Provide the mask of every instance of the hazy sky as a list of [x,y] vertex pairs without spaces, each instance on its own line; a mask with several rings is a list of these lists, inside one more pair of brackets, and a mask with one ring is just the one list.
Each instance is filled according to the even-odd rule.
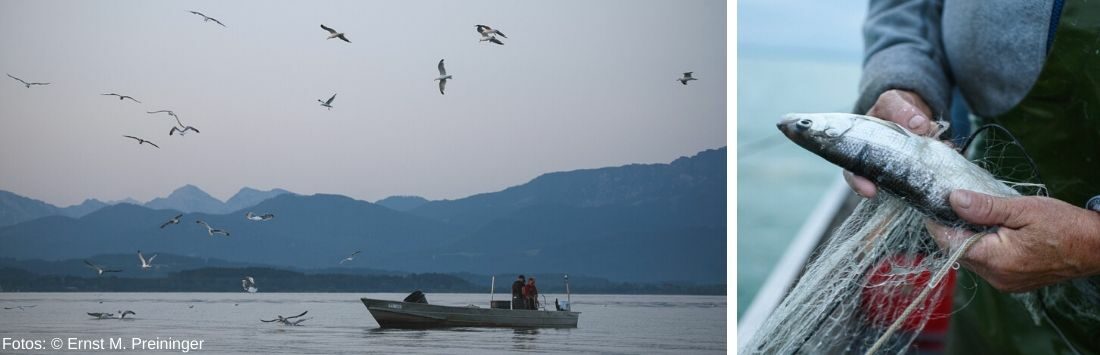
[[[63,206],[88,198],[149,200],[190,182],[224,200],[244,185],[264,189],[278,187],[301,193],[339,193],[368,201],[403,193],[435,199],[454,198],[515,186],[545,172],[638,163],[668,162],[680,156],[726,145],[726,5],[724,1],[119,1],[34,1],[0,1],[0,70],[29,81],[52,82],[50,86],[27,88],[5,76],[0,78],[0,188]],[[173,120],[144,112],[170,108],[203,133],[168,137]],[[479,42],[474,24],[487,24],[507,34],[504,47]],[[445,97],[438,93],[436,63],[445,57],[450,80]],[[321,23],[346,33],[352,43],[326,39]],[[683,87],[676,79],[683,71],[694,71],[699,80]],[[156,142],[162,149],[139,145],[121,135],[141,136]],[[135,96],[142,104],[99,95],[110,91]],[[186,11],[200,11],[225,23],[226,29]],[[331,112],[317,104],[338,92]]]

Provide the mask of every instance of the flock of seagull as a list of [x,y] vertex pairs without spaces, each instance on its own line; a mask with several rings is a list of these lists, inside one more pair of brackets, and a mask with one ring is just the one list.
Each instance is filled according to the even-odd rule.
[[[500,38],[508,38],[504,33],[487,25],[477,24],[474,28],[480,36],[479,42],[486,42],[498,45],[504,45]],[[164,113],[175,119],[176,123],[169,131],[169,136],[179,135],[184,136],[187,132],[201,133],[197,128],[184,124],[173,110],[145,111],[152,115]],[[446,83],[454,77],[447,73],[444,63],[444,59],[440,59],[437,66],[439,76],[432,81],[438,81],[440,94],[445,95]],[[279,315],[274,319],[260,321],[265,322],[277,322],[281,324],[295,326],[310,318],[295,319],[304,316],[308,311],[295,316],[285,317]],[[86,313],[96,319],[125,319],[127,315],[136,315],[132,310],[123,311],[119,310],[117,316],[113,313]],[[352,43],[345,34],[321,23],[320,27],[329,33],[326,39],[339,39],[348,43]],[[209,236],[220,235],[229,238],[230,232],[224,229],[216,228],[201,220],[194,221],[205,227]],[[84,260],[85,264],[100,276],[106,273],[117,273],[123,270],[109,268]],[[250,293],[258,292],[255,280],[252,276],[245,276],[241,281],[242,291]],[[155,267],[153,264],[156,254],[146,260],[140,249],[137,253],[141,270],[149,270]],[[275,216],[269,213],[258,215],[248,211],[245,216],[247,220],[260,222],[272,220]],[[7,76],[19,82],[26,87],[51,85],[47,82],[29,82],[7,73]],[[147,139],[130,135],[123,135],[124,138],[132,139],[140,145],[147,144],[156,148],[160,148],[157,144]],[[129,100],[139,104],[143,103],[132,96],[111,92],[100,95],[117,97],[121,101]],[[187,11],[192,14],[203,17],[203,22],[212,22],[223,27],[228,27],[219,20],[196,11]],[[183,214],[179,214],[160,225],[161,229],[181,223]],[[317,99],[321,106],[331,110],[336,97],[335,93],[326,100]],[[699,80],[693,76],[693,72],[685,72],[681,78],[675,79],[685,85],[690,81]],[[340,265],[354,260],[362,251],[358,250],[339,261]],[[22,309],[35,307],[31,306],[22,306],[4,307],[4,309]]]

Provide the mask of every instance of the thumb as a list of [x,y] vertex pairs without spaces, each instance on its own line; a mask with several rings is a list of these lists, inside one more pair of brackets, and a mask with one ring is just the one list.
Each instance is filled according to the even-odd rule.
[[1021,208],[1019,200],[988,195],[967,190],[953,190],[950,195],[949,200],[953,210],[964,220],[971,223],[988,226],[1001,225],[1011,228],[1017,228],[1025,224],[1019,220]]

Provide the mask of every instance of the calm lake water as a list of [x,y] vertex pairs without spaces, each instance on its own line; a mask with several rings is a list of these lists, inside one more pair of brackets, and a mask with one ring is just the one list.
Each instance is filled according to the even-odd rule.
[[[573,295],[573,309],[582,313],[576,329],[515,329],[459,328],[439,330],[393,330],[380,328],[358,298],[402,299],[407,294],[295,293],[260,293],[256,294],[232,293],[0,293],[0,338],[41,340],[47,350],[32,353],[88,353],[83,351],[50,350],[53,338],[99,339],[122,338],[122,344],[129,348],[134,337],[145,339],[203,340],[202,349],[194,349],[189,353],[449,353],[513,353],[518,352],[549,353],[721,353],[726,351],[726,296]],[[428,303],[461,306],[472,304],[487,307],[489,295],[475,294],[429,294]],[[307,310],[311,319],[296,327],[259,322],[277,315],[295,315]],[[133,320],[98,320],[87,316],[86,312],[115,312],[119,310],[134,310]],[[2,310],[2,306],[36,305],[24,310]],[[565,296],[546,294],[549,301]],[[10,347],[0,352],[14,352]]]

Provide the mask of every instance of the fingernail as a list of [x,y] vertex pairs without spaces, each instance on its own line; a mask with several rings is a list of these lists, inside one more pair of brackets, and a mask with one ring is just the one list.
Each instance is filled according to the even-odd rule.
[[914,115],[909,121],[907,126],[911,129],[916,129],[922,126],[927,120],[926,118],[921,115],[917,114],[919,115]]
[[968,209],[971,204],[971,198],[970,193],[961,190],[957,190],[952,192],[950,197],[957,206],[964,209]]

